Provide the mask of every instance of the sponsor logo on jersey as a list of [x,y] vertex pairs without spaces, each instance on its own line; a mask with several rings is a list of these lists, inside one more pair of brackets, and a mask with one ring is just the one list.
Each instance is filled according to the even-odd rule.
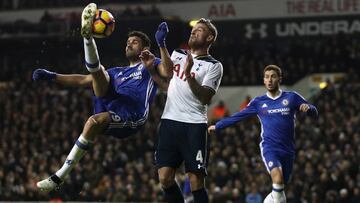
[[269,161],[268,164],[269,167],[272,167],[273,166],[273,162],[271,161]]
[[137,80],[143,79],[142,78],[142,72],[141,71],[137,71],[132,73],[128,76],[126,77],[124,77],[120,80],[124,81],[130,78]]
[[262,108],[267,108],[268,107],[266,103],[265,102],[262,106]]
[[279,113],[281,113],[283,115],[288,115],[290,112],[290,108],[280,108],[276,109],[271,109],[266,111],[270,114]]

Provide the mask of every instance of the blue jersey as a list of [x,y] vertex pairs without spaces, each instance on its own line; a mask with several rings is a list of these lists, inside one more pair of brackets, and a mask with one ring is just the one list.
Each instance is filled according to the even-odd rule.
[[[147,69],[143,66],[142,62],[132,67],[127,66],[125,67],[116,67],[108,69],[107,71],[110,77],[110,85],[107,94],[103,97],[95,97],[94,101],[95,105],[94,109],[94,113],[109,112],[117,117],[111,119],[123,123],[124,127],[126,126],[134,128],[143,124],[148,116],[150,106],[156,93],[157,87]],[[156,58],[155,65],[156,66],[160,63],[160,59]]]
[[281,91],[279,96],[272,98],[266,94],[257,97],[252,100],[245,109],[227,118],[225,118],[216,123],[216,130],[222,129],[234,124],[243,119],[256,114],[260,120],[261,126],[261,136],[262,140],[260,144],[260,147],[263,153],[270,151],[276,151],[291,155],[295,154],[294,133],[296,113],[299,109],[300,105],[304,103],[309,104],[310,108],[307,112],[310,116],[317,116],[317,109],[306,101],[302,96],[295,92],[291,91]]

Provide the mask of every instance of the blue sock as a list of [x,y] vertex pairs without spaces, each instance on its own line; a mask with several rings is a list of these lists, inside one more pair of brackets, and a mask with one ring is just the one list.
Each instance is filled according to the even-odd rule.
[[165,194],[165,200],[170,203],[184,203],[184,198],[180,189],[176,182],[175,184],[167,188],[163,188],[163,190]]
[[207,203],[209,202],[208,195],[208,194],[205,188],[201,188],[201,189],[194,191],[192,193],[194,197],[194,203]]

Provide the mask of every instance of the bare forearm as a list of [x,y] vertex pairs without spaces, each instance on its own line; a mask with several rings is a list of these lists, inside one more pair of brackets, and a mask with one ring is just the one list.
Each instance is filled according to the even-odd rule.
[[92,82],[92,78],[91,75],[72,74],[57,74],[55,80],[58,83],[63,85],[79,87],[87,87],[91,86]]
[[153,69],[152,69],[149,71],[152,78],[157,85],[158,85],[159,89],[164,90],[162,91],[167,91],[169,83],[168,83],[167,79],[163,78],[157,74],[155,70]]
[[162,77],[168,78],[168,79],[172,77],[173,73],[173,63],[171,59],[170,55],[166,47],[160,47],[161,63],[161,65],[159,69],[159,72]]
[[210,89],[202,86],[194,79],[196,78],[190,77],[186,79],[189,85],[191,90],[198,100],[204,105],[209,104],[211,99],[213,95],[213,94]]

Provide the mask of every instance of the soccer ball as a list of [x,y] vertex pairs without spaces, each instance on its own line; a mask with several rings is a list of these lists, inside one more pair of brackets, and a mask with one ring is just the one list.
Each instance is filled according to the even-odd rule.
[[93,36],[97,38],[102,38],[107,37],[111,35],[115,28],[115,20],[113,16],[109,11],[102,9],[98,9],[97,8],[95,17],[93,21]]

